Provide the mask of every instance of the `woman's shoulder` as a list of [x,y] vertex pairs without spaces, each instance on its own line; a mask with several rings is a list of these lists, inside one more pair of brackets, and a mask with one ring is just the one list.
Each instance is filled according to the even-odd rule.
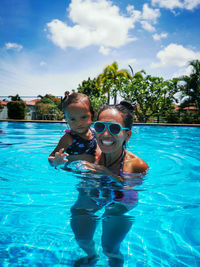
[[148,166],[146,162],[142,159],[131,152],[126,150],[125,156],[124,159],[124,163],[123,170],[124,172],[133,173],[142,173],[147,171],[148,170]]

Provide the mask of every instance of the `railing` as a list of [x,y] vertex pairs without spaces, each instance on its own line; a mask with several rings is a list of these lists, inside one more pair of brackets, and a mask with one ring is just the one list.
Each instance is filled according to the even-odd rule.
[[[24,99],[28,100],[27,99],[33,100],[34,99],[38,99],[41,97],[37,96],[19,96],[22,100]],[[0,96],[0,100],[6,99],[7,100],[12,98],[8,96],[7,96]],[[62,101],[63,96],[55,96],[53,97],[60,98],[61,98]]]

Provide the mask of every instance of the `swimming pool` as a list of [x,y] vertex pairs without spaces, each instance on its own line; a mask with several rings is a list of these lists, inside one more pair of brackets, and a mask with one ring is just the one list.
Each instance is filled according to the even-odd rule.
[[[74,205],[78,196],[77,185],[84,181],[84,175],[53,168],[48,165],[47,158],[67,126],[61,123],[42,123],[0,122],[0,208],[0,266],[73,266],[75,260],[85,255],[83,251],[77,244],[70,224],[71,216],[70,208]],[[121,244],[121,251],[124,256],[124,266],[200,266],[200,132],[200,128],[195,127],[133,126],[133,133],[127,148],[145,160],[150,167],[148,174],[143,178],[143,183],[134,187],[137,194],[137,203],[126,215],[126,221],[133,223]],[[103,212],[101,208],[96,215],[98,224],[95,232],[94,239],[99,259],[95,266],[108,266],[107,258],[102,251],[101,241]]]

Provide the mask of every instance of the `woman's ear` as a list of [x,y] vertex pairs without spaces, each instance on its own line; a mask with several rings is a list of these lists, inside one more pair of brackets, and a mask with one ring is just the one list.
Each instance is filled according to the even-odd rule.
[[126,132],[126,136],[125,141],[128,141],[130,138],[132,134],[132,131],[130,130]]

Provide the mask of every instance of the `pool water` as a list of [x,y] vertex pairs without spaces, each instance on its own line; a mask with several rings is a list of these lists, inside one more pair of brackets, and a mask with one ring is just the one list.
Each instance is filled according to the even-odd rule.
[[[71,225],[71,208],[77,200],[79,186],[84,182],[87,187],[87,173],[83,174],[66,171],[60,168],[56,169],[49,166],[47,158],[64,132],[66,125],[61,123],[33,123],[11,122],[0,122],[0,257],[0,266],[73,266],[77,259],[86,255],[76,241]],[[118,216],[112,217],[118,222],[125,218],[126,222],[132,224],[121,243],[121,252],[124,257],[124,266],[189,266],[200,266],[200,127],[193,127],[133,126],[133,134],[127,145],[128,149],[146,161],[150,167],[148,173],[143,179],[142,184],[135,184],[134,189],[137,194],[137,203],[122,217]],[[94,239],[99,259],[95,266],[109,266],[108,259],[104,253],[101,245],[102,225],[104,214],[104,208],[98,210],[95,217],[97,223]],[[76,172],[80,165],[75,165]],[[98,201],[104,201],[103,197]]]

